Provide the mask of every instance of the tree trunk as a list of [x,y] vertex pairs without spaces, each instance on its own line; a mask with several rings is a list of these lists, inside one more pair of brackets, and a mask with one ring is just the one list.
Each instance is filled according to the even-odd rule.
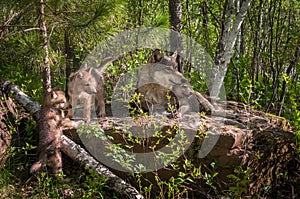
[[[173,30],[170,34],[170,47],[172,52],[174,52],[176,49],[179,55],[182,50],[182,38],[180,34],[180,33],[182,29],[182,24],[181,20],[182,16],[182,7],[181,0],[169,0],[169,7],[170,21],[171,27],[174,31]],[[183,73],[184,68],[183,66],[183,62],[180,56],[178,56],[177,59],[178,67],[178,71],[182,73]]]
[[68,92],[68,86],[67,86],[69,81],[69,77],[72,72],[72,60],[74,57],[74,52],[72,48],[71,47],[69,35],[68,30],[65,30],[64,37],[64,47],[65,47],[64,51],[66,56],[65,66],[66,70],[66,86],[65,90],[67,94]]
[[[233,16],[234,10],[234,0],[225,1],[228,3],[225,15],[225,22],[222,28],[222,35],[219,42],[219,50],[215,57],[215,61],[211,75],[212,79],[209,88],[211,96],[218,96],[220,92],[227,69],[227,65],[232,57],[233,48],[235,45],[238,33],[240,32],[241,26],[247,13],[247,10],[250,5],[251,0],[245,0],[242,5],[239,13],[235,17]],[[233,22],[233,18],[236,20]]]
[[42,74],[43,81],[43,85],[44,95],[51,92],[51,75],[49,57],[48,41],[47,28],[45,18],[44,7],[45,9],[45,4],[44,0],[40,0],[40,28],[42,33],[43,43],[44,56],[43,67],[43,76]]
[[[300,40],[298,40],[298,46],[296,48],[294,56],[294,59],[290,61],[290,64],[286,71],[287,76],[290,76],[290,72],[291,74],[292,70],[296,70],[296,63],[299,63],[300,61]],[[279,100],[280,104],[279,110],[278,113],[279,117],[282,113],[282,111],[284,103],[287,87],[287,83],[285,80],[283,83],[281,92]]]

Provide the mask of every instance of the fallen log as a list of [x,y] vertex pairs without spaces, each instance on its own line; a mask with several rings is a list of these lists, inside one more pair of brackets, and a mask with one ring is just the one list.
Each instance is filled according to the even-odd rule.
[[40,106],[38,102],[32,101],[29,96],[28,96],[15,85],[11,82],[7,80],[3,79],[1,79],[0,82],[1,89],[4,93],[9,94],[7,93],[12,93],[13,98],[20,104],[30,113],[31,113],[35,120],[37,120],[39,117]]

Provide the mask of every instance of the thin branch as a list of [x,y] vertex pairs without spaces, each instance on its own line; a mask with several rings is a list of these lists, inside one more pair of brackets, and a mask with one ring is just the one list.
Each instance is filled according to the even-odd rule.
[[12,14],[12,16],[7,19],[3,24],[1,27],[2,30],[0,31],[1,33],[0,39],[4,38],[4,29],[5,31],[6,27],[9,27],[9,25],[13,19],[20,15],[21,13],[25,11],[25,9],[26,9],[33,4],[31,3],[29,4],[23,9],[18,12]]
[[0,25],[0,29],[3,29],[13,27],[23,27],[28,28],[33,26],[31,25],[2,25],[1,27]]
[[28,8],[28,7],[32,5],[32,3],[29,4],[23,9],[18,12],[12,14],[12,16],[5,21],[3,25],[4,26],[8,26],[14,18],[18,16],[23,12],[26,11],[24,10]]
[[2,36],[0,36],[0,40],[5,39],[3,38],[8,38],[12,36],[26,32],[32,31],[35,30],[40,30],[40,28],[38,27],[34,27],[30,28],[22,30],[15,32],[13,32],[5,36],[0,35]]

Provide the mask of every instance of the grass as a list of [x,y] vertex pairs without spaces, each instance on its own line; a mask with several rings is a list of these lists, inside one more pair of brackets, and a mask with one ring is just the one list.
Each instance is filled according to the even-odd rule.
[[34,159],[32,152],[32,149],[28,150],[23,147],[14,148],[13,152],[0,171],[0,198],[116,198],[117,195],[106,186],[106,178],[98,175],[94,171],[90,170],[86,171],[80,166],[68,159],[68,157],[64,157],[65,172],[56,176],[49,174],[47,171],[41,172],[34,176],[29,173],[29,169]]

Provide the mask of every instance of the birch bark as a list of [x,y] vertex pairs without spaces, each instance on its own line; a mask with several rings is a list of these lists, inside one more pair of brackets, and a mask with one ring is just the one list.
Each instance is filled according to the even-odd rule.
[[219,43],[219,49],[215,57],[215,62],[212,71],[211,78],[212,76],[211,82],[209,88],[211,96],[218,97],[220,93],[221,87],[223,83],[225,75],[227,71],[227,66],[230,61],[232,57],[233,49],[234,47],[243,22],[246,15],[251,2],[251,0],[245,0],[242,4],[238,13],[234,16],[234,0],[230,0],[226,3],[228,3],[227,8],[225,12],[225,22],[222,28],[222,34]]

